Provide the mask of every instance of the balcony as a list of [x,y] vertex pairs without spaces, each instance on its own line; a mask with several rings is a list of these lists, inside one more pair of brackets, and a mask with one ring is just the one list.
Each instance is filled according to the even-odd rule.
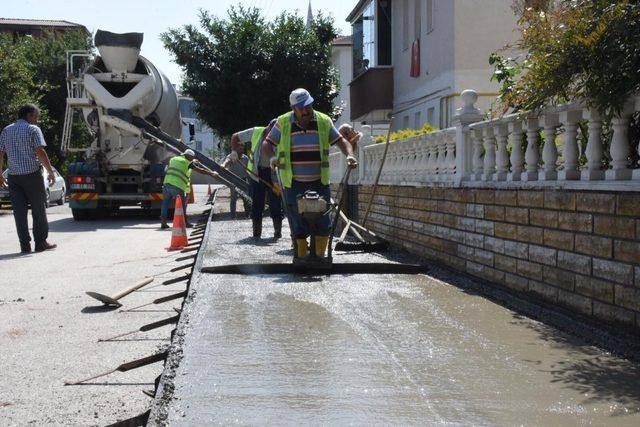
[[382,66],[368,69],[354,79],[350,84],[351,115],[350,120],[354,121],[358,121],[364,116],[375,111],[387,110],[391,110],[393,106],[393,68],[389,66]]

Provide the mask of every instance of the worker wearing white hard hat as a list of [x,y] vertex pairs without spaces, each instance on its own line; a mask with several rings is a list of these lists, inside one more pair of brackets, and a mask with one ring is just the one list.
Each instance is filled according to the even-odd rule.
[[187,149],[181,154],[171,158],[167,167],[163,185],[163,201],[161,209],[161,228],[165,229],[169,228],[167,221],[169,207],[176,197],[180,197],[182,202],[186,225],[191,226],[187,219],[186,213],[187,199],[187,195],[190,190],[192,170],[193,171],[214,177],[214,173],[203,167],[195,159],[197,154],[191,149]]
[[311,233],[309,227],[298,212],[297,199],[307,191],[315,191],[328,202],[330,200],[329,173],[329,151],[331,146],[336,145],[347,157],[347,165],[351,168],[357,167],[357,162],[351,145],[338,131],[329,116],[313,109],[314,99],[306,89],[300,88],[292,91],[289,98],[292,110],[278,117],[276,124],[268,135],[267,140],[276,154],[272,159],[273,165],[278,167],[283,187],[287,211],[291,224],[295,250],[294,261],[304,259],[309,255],[309,249],[314,252],[315,257],[324,257],[329,237],[329,218],[325,215],[315,227],[314,235],[315,247],[309,248],[307,240]]

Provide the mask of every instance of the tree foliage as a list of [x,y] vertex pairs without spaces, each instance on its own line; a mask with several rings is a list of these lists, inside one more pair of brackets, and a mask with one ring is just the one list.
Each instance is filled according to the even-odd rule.
[[[501,83],[500,100],[505,108],[528,110],[564,102],[573,99],[584,99],[603,113],[618,112],[631,95],[640,90],[640,2],[636,0],[558,0],[554,2],[547,0],[517,0],[513,7],[520,16],[519,22],[521,38],[515,45],[491,56],[490,62],[495,68],[493,79]],[[504,52],[513,48],[525,53],[514,58],[504,57]]]
[[339,79],[336,71],[331,65],[331,42],[337,34],[332,21],[320,13],[315,17],[311,29],[307,29],[302,18],[286,12],[277,17],[273,22],[267,21],[258,9],[239,6],[228,9],[226,18],[219,18],[201,10],[199,17],[199,26],[189,25],[176,29],[171,29],[161,35],[162,40],[184,72],[183,91],[195,100],[199,117],[222,136],[227,136],[239,130],[258,125],[265,125],[273,118],[290,109],[288,98],[290,92],[297,87],[304,87],[310,91],[315,100],[314,107],[335,117],[340,113],[333,110],[332,101],[338,94]]
[[[16,39],[7,34],[0,35],[0,128],[15,121],[19,106],[29,101],[41,107],[39,122],[47,143],[49,155],[53,164],[60,169],[64,169],[64,157],[60,148],[67,94],[66,89],[66,50],[87,50],[92,48],[91,41],[82,30],[71,30],[63,33],[45,32],[42,37],[23,36]],[[73,130],[72,138],[87,138],[86,130],[82,124],[77,123]]]

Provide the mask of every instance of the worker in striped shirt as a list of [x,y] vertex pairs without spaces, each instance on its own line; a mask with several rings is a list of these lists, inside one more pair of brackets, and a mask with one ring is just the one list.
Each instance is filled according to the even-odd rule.
[[[315,191],[328,202],[330,200],[329,173],[329,148],[335,145],[347,156],[347,165],[353,169],[358,165],[350,143],[343,138],[327,115],[313,110],[314,100],[306,89],[299,88],[290,93],[290,104],[293,110],[280,116],[266,139],[268,153],[277,155],[272,157],[272,165],[278,167],[282,181],[287,210],[291,223],[295,249],[294,260],[307,258],[309,251],[307,239],[310,235],[309,227],[298,212],[296,199],[307,191]],[[324,257],[329,237],[330,222],[327,215],[316,226],[315,247],[311,249],[317,257]]]

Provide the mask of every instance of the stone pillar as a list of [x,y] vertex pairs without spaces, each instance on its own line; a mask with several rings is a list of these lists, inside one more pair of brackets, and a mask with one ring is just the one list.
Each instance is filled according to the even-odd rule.
[[453,119],[452,123],[456,130],[456,163],[455,184],[459,186],[463,181],[469,178],[472,172],[472,145],[469,128],[469,124],[481,121],[483,117],[482,112],[474,105],[477,100],[478,96],[476,92],[472,90],[464,90],[461,95],[463,106],[456,110],[456,114]]

